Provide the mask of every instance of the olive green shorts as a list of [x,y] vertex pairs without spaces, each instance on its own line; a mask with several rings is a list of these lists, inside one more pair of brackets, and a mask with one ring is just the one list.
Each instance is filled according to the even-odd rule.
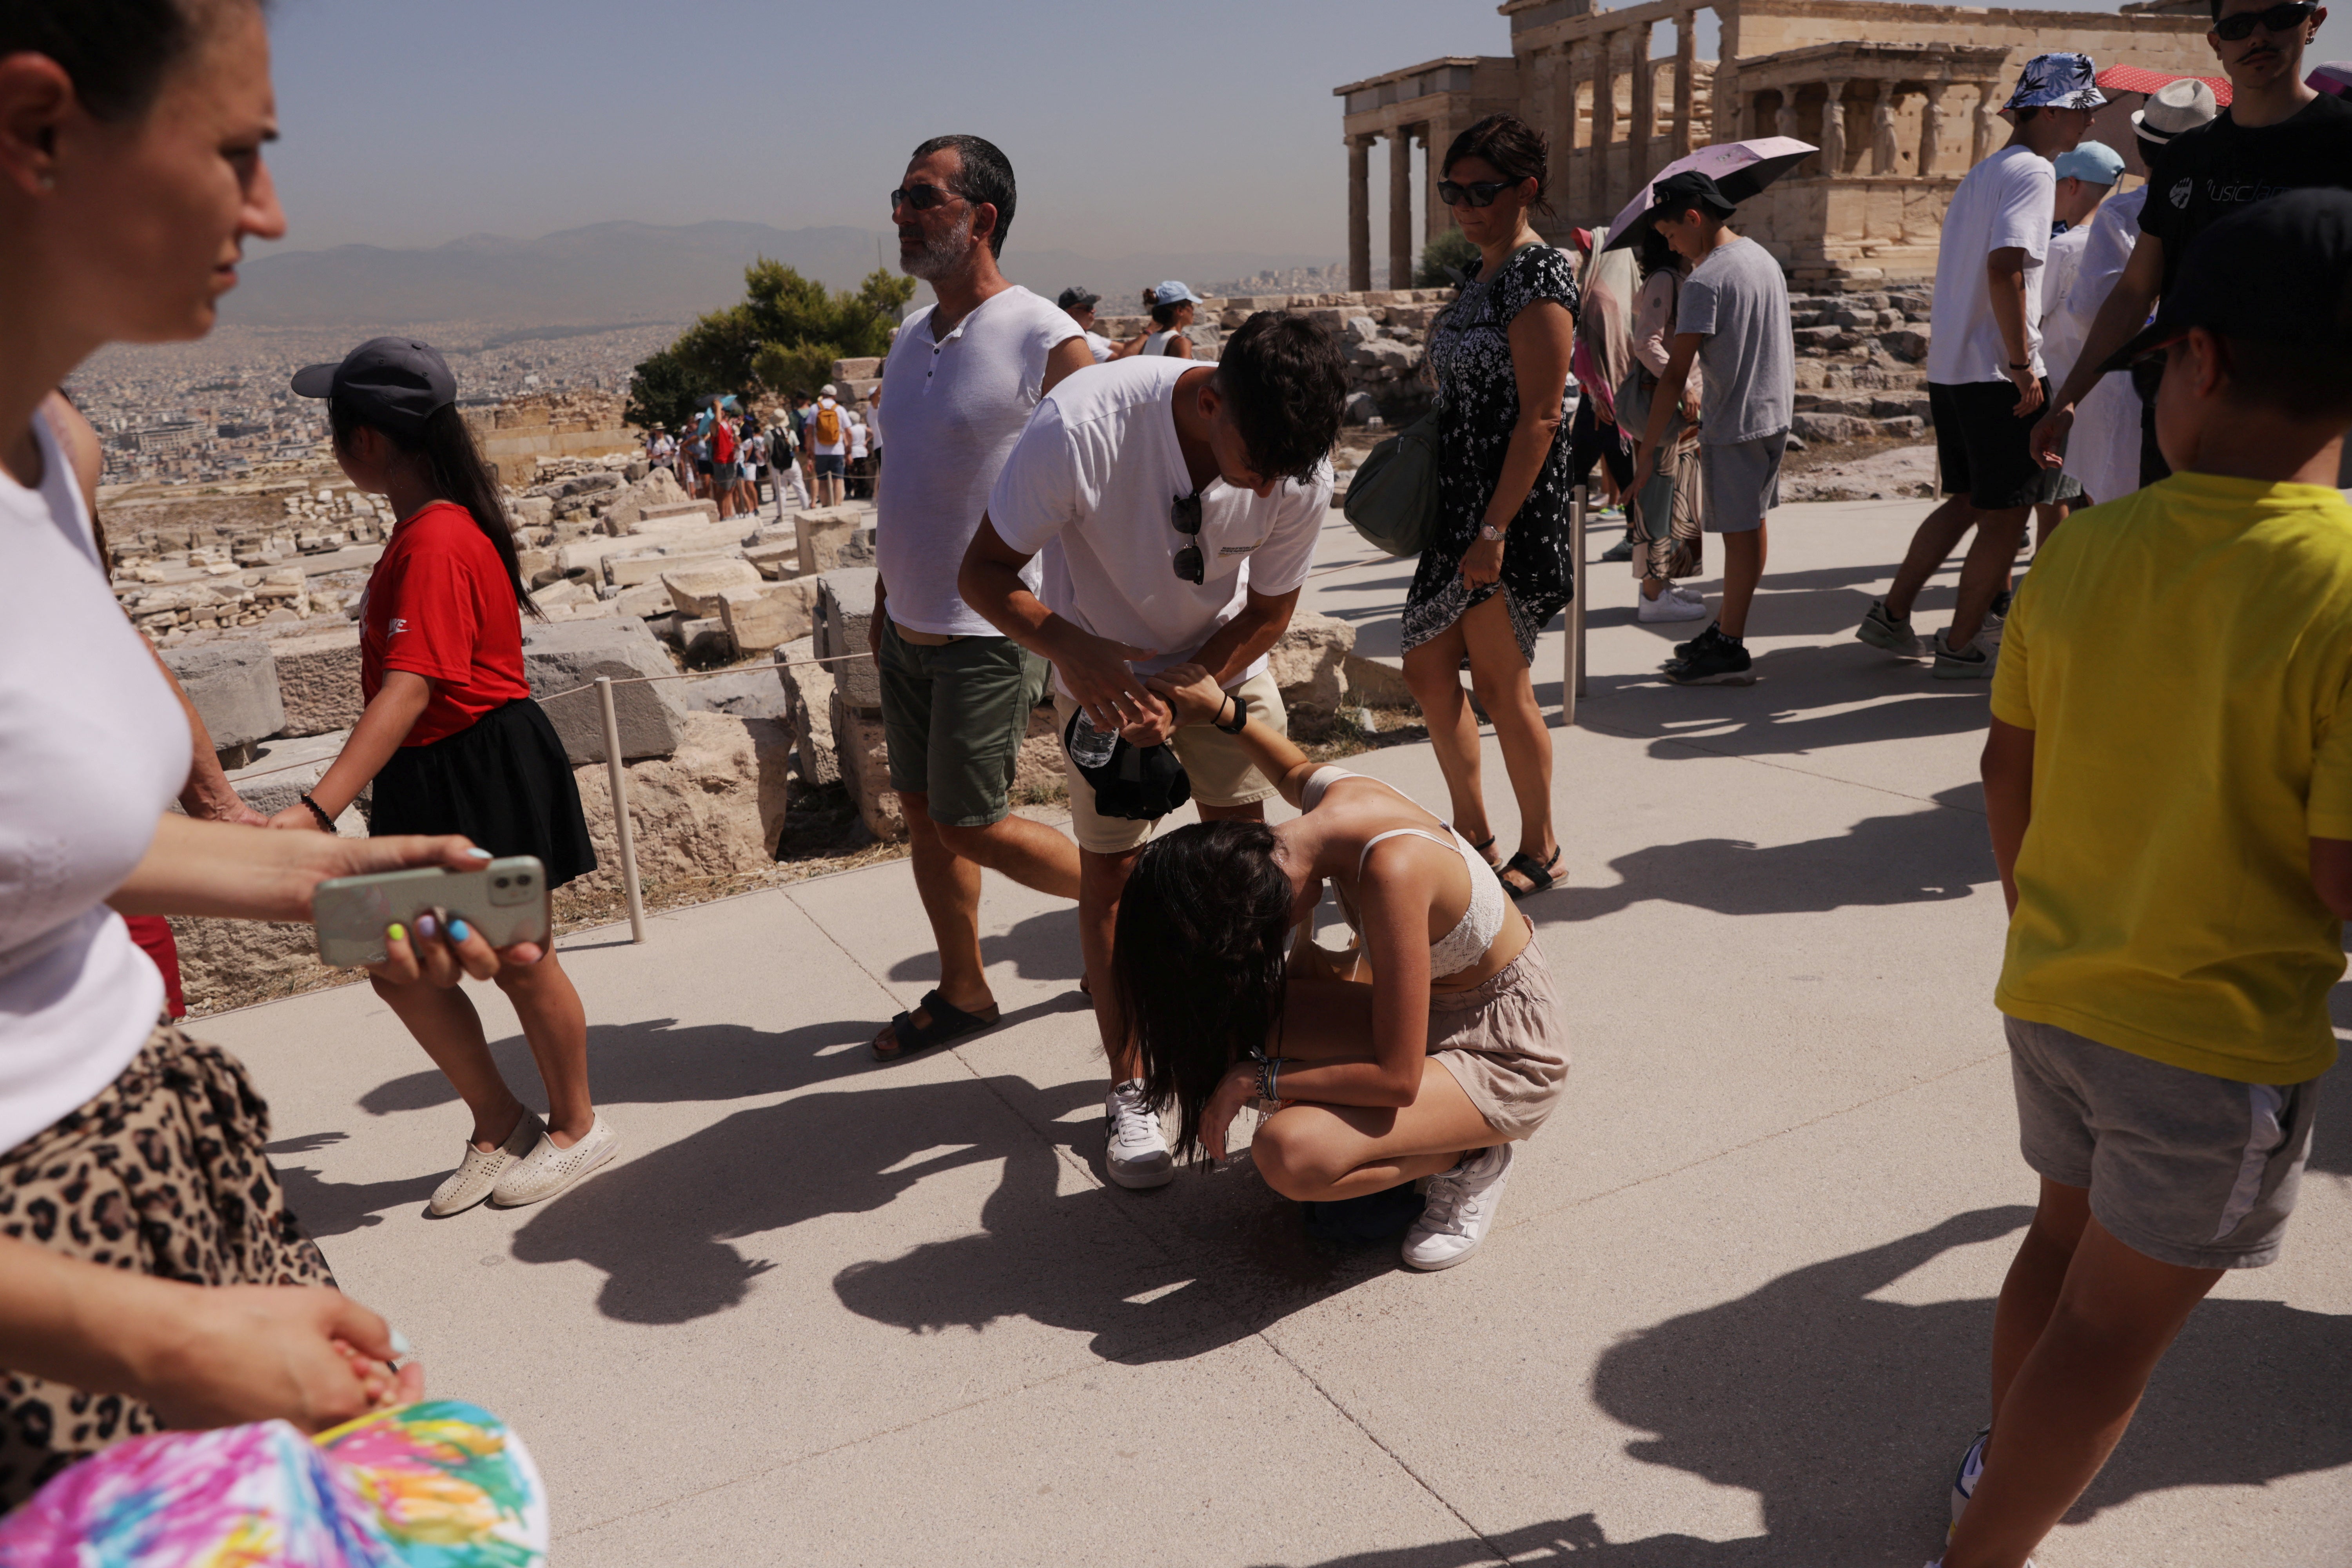
[[929,819],[949,826],[987,826],[1008,816],[1010,789],[1032,710],[1045,696],[1051,666],[1002,636],[972,636],[937,647],[908,643],[885,616],[877,661],[891,783],[895,791],[926,795]]

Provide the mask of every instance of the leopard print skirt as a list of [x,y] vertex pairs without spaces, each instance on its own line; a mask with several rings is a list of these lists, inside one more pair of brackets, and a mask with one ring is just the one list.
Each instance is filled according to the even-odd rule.
[[[327,1262],[288,1208],[281,1184],[263,1149],[269,1137],[268,1108],[236,1058],[165,1025],[157,1028],[118,1079],[82,1107],[0,1157],[0,1233],[100,1265],[196,1284],[334,1285]],[[123,1439],[158,1430],[163,1425],[152,1407],[118,1394],[97,1394],[0,1369],[0,1513],[15,1508],[72,1462]]]

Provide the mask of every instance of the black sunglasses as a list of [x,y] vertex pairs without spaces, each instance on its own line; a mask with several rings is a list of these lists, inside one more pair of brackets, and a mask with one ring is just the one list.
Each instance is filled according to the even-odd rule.
[[1520,181],[1475,182],[1465,184],[1449,180],[1440,180],[1437,188],[1442,204],[1449,206],[1466,205],[1479,209],[1490,205],[1501,193],[1515,188]]
[[2315,0],[2285,0],[2259,12],[2242,12],[2216,21],[2212,26],[2215,35],[2225,41],[2241,41],[2252,35],[2257,26],[2273,34],[2289,32],[2305,24],[2317,8]]
[[1171,523],[1176,530],[1192,541],[1178,551],[1172,561],[1174,573],[1180,578],[1198,586],[1204,583],[1204,559],[1197,540],[1202,526],[1202,502],[1198,491],[1189,496],[1173,500],[1171,503]]
[[929,210],[952,199],[953,194],[934,185],[919,184],[892,191],[889,195],[890,208],[894,213],[901,204],[919,211]]

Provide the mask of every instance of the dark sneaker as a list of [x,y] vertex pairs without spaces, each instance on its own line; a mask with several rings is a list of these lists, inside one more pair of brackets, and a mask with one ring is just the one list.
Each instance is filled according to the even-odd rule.
[[1632,535],[1630,531],[1599,557],[1602,563],[1624,563],[1631,561],[1633,551],[1633,542]]
[[1995,647],[1986,629],[1980,629],[1966,647],[1956,652],[1948,645],[1948,628],[1934,637],[1931,644],[1934,656],[1932,677],[1942,679],[1990,679],[1994,674],[1997,663]]
[[1906,617],[1896,618],[1887,611],[1884,598],[1873,599],[1870,609],[1855,633],[1857,639],[1904,658],[1917,658],[1925,656],[1927,651]]
[[1674,646],[1672,658],[1677,660],[1688,658],[1695,652],[1718,640],[1723,640],[1719,629],[1719,621],[1710,621],[1709,626],[1697,637]]
[[1668,662],[1663,668],[1668,679],[1677,684],[1751,684],[1751,658],[1743,643],[1730,638],[1711,625],[1686,656]]

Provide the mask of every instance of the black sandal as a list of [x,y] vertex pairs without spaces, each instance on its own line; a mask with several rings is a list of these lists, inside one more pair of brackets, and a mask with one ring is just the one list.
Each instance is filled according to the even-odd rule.
[[992,1028],[1002,1020],[1001,1010],[992,1005],[989,1017],[969,1013],[950,1004],[936,988],[921,998],[918,1010],[929,1012],[930,1023],[918,1026],[910,1011],[896,1014],[885,1033],[872,1042],[871,1050],[875,1060],[887,1062],[902,1060],[913,1055]]
[[1493,848],[1496,841],[1496,836],[1490,834],[1485,840],[1473,842],[1467,841],[1471,849],[1493,869],[1499,871],[1500,868],[1486,853]]
[[1504,879],[1503,887],[1515,902],[1551,889],[1558,880],[1555,871],[1561,858],[1562,847],[1558,846],[1546,861],[1539,863],[1525,852],[1516,852],[1502,868],[1503,872],[1517,872],[1527,879],[1531,885],[1523,889]]

